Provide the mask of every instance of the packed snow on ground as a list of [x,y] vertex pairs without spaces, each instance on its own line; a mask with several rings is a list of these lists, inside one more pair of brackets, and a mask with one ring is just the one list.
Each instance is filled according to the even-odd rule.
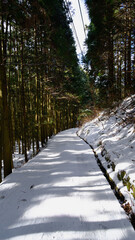
[[96,162],[93,152],[87,144],[76,135],[76,129],[71,129],[60,133],[51,139],[47,147],[22,167],[17,169],[4,180],[0,185],[0,240],[131,240],[135,239],[135,232],[127,218],[127,216],[114,195],[108,183]]
[[91,121],[85,124],[79,129],[78,134],[87,142],[93,147],[99,158],[102,164],[107,171],[110,177],[116,184],[118,188],[125,197],[127,203],[129,202],[132,207],[134,214],[135,212],[135,95],[125,99],[120,105],[109,112],[102,112],[98,117]]
[[[13,152],[12,157],[13,165],[14,169],[12,170],[22,167],[25,163],[25,155],[20,153],[19,152],[19,147],[17,142],[15,142],[14,150],[14,154]],[[27,156],[28,160],[32,158],[33,158],[34,154],[35,155],[33,152],[33,147],[31,143],[31,146],[29,150],[27,150]],[[4,179],[4,164],[2,159],[2,166],[1,170],[2,180]],[[39,150],[41,151],[43,148],[41,144],[41,142],[39,142]],[[34,152],[36,153],[36,143],[34,147]],[[21,146],[20,147],[22,148],[22,142],[20,144]],[[49,139],[48,140],[49,142]]]
[[[14,149],[14,153],[12,154],[13,164],[14,168],[17,169],[15,168],[20,168],[21,166],[25,164],[25,158],[24,154],[19,154],[19,147],[16,141]],[[27,158],[30,159],[32,158],[34,154],[33,153],[33,147],[31,144],[31,148],[27,151]],[[42,150],[41,142],[39,142],[39,149]],[[34,151],[36,154],[36,143],[34,147]],[[21,144],[22,146],[22,143]]]

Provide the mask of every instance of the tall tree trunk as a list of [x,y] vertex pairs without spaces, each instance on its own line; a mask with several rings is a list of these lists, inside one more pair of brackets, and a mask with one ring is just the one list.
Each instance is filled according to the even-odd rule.
[[39,117],[39,109],[40,105],[39,107],[40,101],[39,102],[40,94],[40,83],[39,72],[37,58],[38,60],[38,56],[37,43],[38,45],[37,38],[37,27],[36,18],[35,20],[35,29],[34,33],[35,41],[35,58],[36,70],[36,74],[35,78],[36,82],[36,113],[35,117],[36,123],[36,151],[38,154],[39,150],[39,122],[40,124]]
[[108,86],[109,90],[108,88],[109,92],[109,103],[111,100],[111,103],[114,99],[114,60],[113,45],[113,37],[111,33],[109,34],[108,45]]
[[22,128],[23,132],[22,136],[23,136],[22,142],[24,150],[25,158],[26,163],[28,161],[27,152],[27,147],[26,132],[26,117],[25,102],[25,93],[24,78],[24,47],[23,32],[20,34],[22,34],[21,37],[21,75],[22,91],[22,112],[23,116],[22,114],[23,130]]
[[124,44],[124,96],[125,98],[128,94],[127,89],[128,89],[127,78],[127,39],[128,35],[127,34],[128,21],[127,17],[128,19],[127,12],[127,8],[128,10],[127,3],[126,1],[125,12],[126,12],[125,19],[126,22],[124,38],[125,38],[124,41],[125,39]]
[[1,172],[2,168],[2,145],[3,147],[2,138],[2,86],[1,77],[0,80],[0,183],[2,180],[2,170]]
[[132,93],[131,78],[131,15],[130,17],[131,13],[131,6],[129,2],[128,7],[128,33],[127,37],[128,35],[128,39],[127,54],[127,95],[130,95]]
[[12,48],[11,41],[12,36],[11,31],[11,23],[10,26],[10,37],[9,52],[9,61],[10,63],[9,68],[8,83],[8,98],[9,112],[10,128],[10,134],[11,142],[12,154],[14,151],[15,141],[13,139],[13,133],[12,118],[12,113],[11,98],[11,68],[12,62],[11,64],[12,60],[11,56],[12,52]]
[[0,94],[2,98],[2,110],[3,108],[2,115],[2,125],[3,135],[2,133],[3,151],[4,169],[4,178],[12,172],[12,160],[11,145],[10,136],[9,117],[9,111],[7,101],[7,88],[6,69],[6,50],[7,36],[7,32],[8,24],[6,21],[6,31],[4,34],[4,26],[3,17],[1,21],[2,27],[2,40],[0,35],[0,85],[2,89],[0,89]]
[[128,96],[129,95],[132,93],[131,78],[131,31],[129,31],[128,38],[128,42],[127,57],[127,92],[126,90]]

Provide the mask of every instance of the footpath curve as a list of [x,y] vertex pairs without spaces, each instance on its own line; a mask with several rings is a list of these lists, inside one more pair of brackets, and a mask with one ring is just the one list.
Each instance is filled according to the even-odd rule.
[[76,135],[76,129],[72,129],[61,132],[51,140],[46,148],[21,168],[9,175],[0,186],[0,240],[75,240],[131,240],[135,239],[135,232],[109,185],[98,166],[92,151],[87,144]]

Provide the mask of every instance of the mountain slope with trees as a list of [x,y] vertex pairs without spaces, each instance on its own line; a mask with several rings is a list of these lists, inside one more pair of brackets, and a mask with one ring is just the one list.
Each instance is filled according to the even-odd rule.
[[91,21],[90,25],[88,28],[88,37],[86,41],[88,48],[85,60],[86,66],[89,65],[89,73],[91,84],[91,90],[93,97],[95,103],[101,104],[105,107],[112,102],[123,98],[124,97],[129,96],[135,92],[135,1],[129,0],[100,0],[96,1],[92,0],[85,0]]

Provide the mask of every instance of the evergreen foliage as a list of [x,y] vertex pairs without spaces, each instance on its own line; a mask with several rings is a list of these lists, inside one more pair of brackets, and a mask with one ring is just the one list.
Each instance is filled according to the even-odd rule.
[[118,100],[131,94],[135,92],[135,29],[135,1],[129,0],[102,0],[98,1],[90,0],[86,0],[86,3],[91,21],[89,28],[88,36],[86,41],[88,48],[87,55],[86,53],[85,63],[90,66],[89,73],[91,85],[93,91],[92,94],[98,103],[102,101],[102,105],[106,106],[112,102]]

